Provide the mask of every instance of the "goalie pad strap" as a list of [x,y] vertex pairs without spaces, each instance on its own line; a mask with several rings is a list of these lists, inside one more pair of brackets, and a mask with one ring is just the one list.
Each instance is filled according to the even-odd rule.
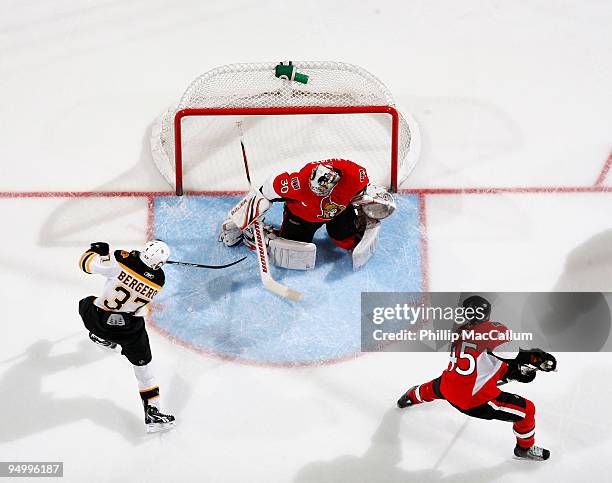
[[284,268],[298,270],[309,270],[315,268],[316,254],[316,245],[313,243],[309,243],[290,240],[272,235],[269,235],[269,241],[268,245],[270,261],[275,265]]

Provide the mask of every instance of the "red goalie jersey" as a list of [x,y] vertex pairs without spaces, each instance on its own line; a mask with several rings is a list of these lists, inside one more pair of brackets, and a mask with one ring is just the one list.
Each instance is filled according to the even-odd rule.
[[[269,200],[284,200],[288,210],[295,215],[309,222],[315,222],[324,223],[329,221],[347,208],[353,198],[358,194],[368,185],[369,181],[366,169],[351,161],[343,159],[330,159],[306,164],[299,172],[290,173],[286,172],[268,180],[263,187],[262,192]],[[340,173],[340,180],[328,196],[319,196],[309,188],[310,178],[314,168],[321,163]]]
[[[464,410],[478,406],[496,398],[501,392],[496,383],[503,377],[507,370],[507,364],[492,355],[489,351],[493,351],[500,356],[506,355],[502,346],[508,342],[503,338],[508,329],[504,325],[494,322],[488,321],[471,325],[467,324],[462,326],[456,331],[461,337],[451,346],[450,362],[448,368],[442,373],[440,389],[445,398],[452,404]],[[516,354],[511,347],[506,346],[508,353],[512,353],[512,359]]]

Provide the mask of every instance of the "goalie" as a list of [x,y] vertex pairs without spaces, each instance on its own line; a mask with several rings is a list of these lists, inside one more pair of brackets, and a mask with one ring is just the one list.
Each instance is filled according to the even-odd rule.
[[265,226],[269,253],[272,263],[283,268],[306,270],[314,268],[316,257],[316,246],[312,242],[315,232],[324,225],[330,237],[336,245],[352,253],[353,267],[357,269],[364,265],[373,254],[377,246],[381,220],[391,215],[396,208],[395,200],[387,190],[370,184],[366,169],[351,161],[343,159],[330,159],[308,163],[296,173],[285,172],[271,177],[258,189],[253,189],[231,210],[221,229],[220,240],[227,246],[234,246],[241,242],[254,250],[254,239],[252,231],[249,227],[254,221],[261,218],[274,202],[284,202],[283,220],[280,229],[274,231],[271,227]]

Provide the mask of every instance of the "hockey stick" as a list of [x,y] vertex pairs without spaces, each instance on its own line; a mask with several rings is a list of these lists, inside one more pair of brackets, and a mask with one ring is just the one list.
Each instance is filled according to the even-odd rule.
[[[261,279],[264,287],[268,290],[275,293],[280,296],[285,297],[293,301],[298,301],[302,299],[303,295],[299,292],[281,284],[273,279],[269,269],[270,265],[265,240],[265,236],[262,223],[256,219],[252,224],[257,250],[257,256]],[[245,146],[243,140],[242,121],[236,122],[239,133],[243,159],[247,180],[251,189],[252,187]]]
[[244,257],[228,264],[222,265],[208,265],[200,264],[185,262],[173,261],[169,260],[165,263],[183,266],[187,266],[200,268],[213,269],[221,269],[229,267],[237,264],[241,262],[248,257]]

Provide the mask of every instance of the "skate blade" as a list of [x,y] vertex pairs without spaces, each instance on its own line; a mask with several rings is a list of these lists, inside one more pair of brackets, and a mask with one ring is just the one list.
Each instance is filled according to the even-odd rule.
[[146,430],[148,434],[151,434],[159,432],[167,431],[172,429],[175,427],[176,421],[175,421],[170,422],[157,424],[155,423],[146,424]]
[[539,462],[546,461],[545,459],[541,458],[536,458],[522,457],[514,455],[513,454],[513,459],[515,460],[524,461],[528,461]]

